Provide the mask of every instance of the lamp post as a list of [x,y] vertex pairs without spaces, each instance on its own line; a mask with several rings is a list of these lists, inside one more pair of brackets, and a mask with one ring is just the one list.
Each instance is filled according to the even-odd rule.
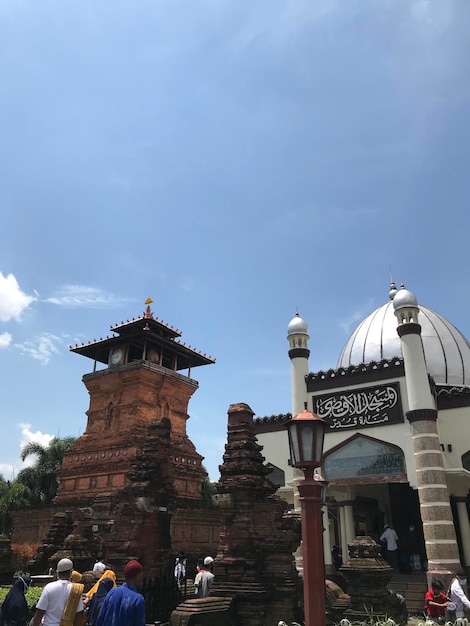
[[325,607],[325,588],[323,546],[323,532],[321,506],[323,502],[325,481],[319,476],[314,474],[314,470],[321,465],[325,429],[327,422],[307,409],[307,403],[305,403],[305,409],[294,417],[287,425],[288,431],[291,461],[291,466],[304,470],[304,479],[298,486],[301,508],[303,568],[304,609],[305,626],[325,626],[326,622]]

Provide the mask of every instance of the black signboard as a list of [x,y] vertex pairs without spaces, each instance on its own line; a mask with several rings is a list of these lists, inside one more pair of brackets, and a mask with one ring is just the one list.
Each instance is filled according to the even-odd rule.
[[401,402],[399,383],[395,382],[384,385],[376,385],[371,387],[350,389],[333,393],[312,397],[313,403],[313,412],[328,421],[328,431],[337,431],[362,428],[400,423],[404,421]]

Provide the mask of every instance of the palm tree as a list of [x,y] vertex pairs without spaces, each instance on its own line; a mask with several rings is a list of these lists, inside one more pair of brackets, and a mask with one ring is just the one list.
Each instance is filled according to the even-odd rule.
[[12,522],[10,514],[10,510],[13,505],[21,506],[27,504],[26,489],[22,483],[6,481],[1,475],[0,478],[0,534],[11,534]]
[[31,442],[22,449],[21,456],[23,461],[28,457],[32,455],[36,455],[36,460],[33,466],[25,468],[20,471],[16,479],[16,483],[22,483],[27,491],[30,504],[46,504],[52,501],[57,492],[58,486],[57,473],[61,465],[64,454],[72,446],[75,441],[75,437],[70,437],[60,438],[54,437],[46,447],[36,442]]

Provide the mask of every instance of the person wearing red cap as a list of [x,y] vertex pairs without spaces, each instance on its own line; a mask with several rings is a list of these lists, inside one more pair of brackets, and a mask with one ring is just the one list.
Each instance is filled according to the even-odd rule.
[[124,576],[126,581],[122,586],[112,589],[107,595],[100,609],[97,622],[97,626],[145,626],[145,602],[143,597],[137,590],[141,585],[143,577],[143,569],[141,564],[135,560],[130,560],[124,568]]

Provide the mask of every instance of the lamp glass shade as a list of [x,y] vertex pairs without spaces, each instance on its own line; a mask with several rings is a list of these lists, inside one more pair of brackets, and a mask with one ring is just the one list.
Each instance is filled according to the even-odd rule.
[[302,459],[307,462],[310,463],[314,461],[314,450],[313,446],[314,438],[314,428],[313,424],[309,423],[305,423],[303,424],[299,425],[301,432],[300,437],[301,449],[302,447],[301,455]]
[[299,441],[298,437],[297,428],[294,426],[289,425],[288,432],[290,452],[291,459],[291,463],[293,466],[297,466],[301,459],[300,454]]
[[307,420],[296,420],[295,418],[289,422],[288,428],[291,458],[291,464],[296,467],[318,467],[321,463],[323,449],[324,431],[324,421],[319,419]]
[[315,444],[316,448],[315,453],[315,462],[319,465],[321,461],[323,453],[324,441],[324,435],[325,433],[324,424],[318,425],[317,423],[316,431],[316,435]]

